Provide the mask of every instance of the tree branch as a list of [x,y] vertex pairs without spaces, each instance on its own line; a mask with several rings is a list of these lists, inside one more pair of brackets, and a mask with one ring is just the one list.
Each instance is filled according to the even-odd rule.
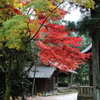
[[26,43],[30,42],[33,38],[34,40],[34,38],[39,32],[42,27],[47,19],[51,16],[58,7],[63,3],[64,3],[64,0],[62,2],[57,5],[55,9],[52,10],[51,14],[48,15],[44,20],[37,31],[33,37],[29,39]]

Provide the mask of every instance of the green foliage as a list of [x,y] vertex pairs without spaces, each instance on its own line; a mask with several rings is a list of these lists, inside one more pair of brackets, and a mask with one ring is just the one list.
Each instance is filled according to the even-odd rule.
[[84,38],[82,42],[83,45],[79,47],[81,51],[85,49],[92,43],[92,39],[87,35],[83,35],[82,37]]
[[80,5],[85,7],[86,8],[90,8],[94,9],[95,2],[92,0],[67,0],[70,2],[74,3],[78,3]]
[[22,10],[26,10],[28,8],[32,7],[39,12],[47,12],[49,8],[50,3],[49,0],[35,0],[26,5],[24,9]]
[[20,1],[18,0],[0,0],[0,2],[7,3],[11,4],[12,5],[16,2]]
[[3,100],[4,96],[5,86],[5,79],[4,74],[0,68],[0,79],[3,81],[0,81],[0,100]]
[[92,20],[87,17],[88,18],[84,18],[82,21],[78,22],[77,26],[77,30],[79,33],[79,34],[83,35],[83,34],[91,36],[91,34],[94,34],[93,24],[93,20]]
[[83,85],[89,84],[89,64],[88,63],[84,65],[81,65],[79,69],[78,69],[75,71],[79,73],[77,75],[76,73],[73,77],[73,82],[78,84]]
[[99,30],[100,26],[100,23],[99,25],[100,21],[99,17],[97,17],[92,19],[88,18],[84,18],[83,21],[79,22],[77,25],[77,32],[78,30],[79,34],[90,35],[88,36],[93,37],[95,34],[96,32],[100,38],[99,31],[100,33],[100,28]]
[[[21,72],[22,73],[17,73],[13,79],[11,87],[11,95],[14,99],[18,97],[18,96],[22,96],[25,95],[28,90],[28,86],[31,84],[27,78],[26,76],[28,75],[24,74]],[[5,85],[5,76],[3,72],[2,72],[0,68],[0,74],[2,81],[0,81],[0,87],[1,85],[0,90],[0,100],[4,100],[3,97],[4,99]]]
[[76,26],[74,22],[69,22],[71,21],[66,22],[68,21],[62,21],[66,23],[66,29],[68,29],[72,31],[75,31],[76,30]]
[[27,78],[26,76],[28,75],[23,74],[19,73],[21,74],[16,75],[13,80],[12,84],[12,88],[11,95],[13,98],[20,96],[22,97],[23,96],[28,92],[28,88],[31,83],[30,82]]
[[18,49],[23,49],[24,51],[25,47],[25,42],[27,41],[28,37],[27,33],[26,35],[28,29],[27,24],[28,26],[28,16],[18,15],[17,15],[12,18],[13,19],[8,20],[4,23],[3,24],[3,29],[0,29],[0,37],[1,35],[0,39],[1,43],[0,46],[2,49],[2,43],[5,42],[6,42],[5,47],[7,47],[13,49],[20,50]]
[[58,83],[68,83],[68,77],[58,77]]
[[84,34],[85,35],[89,35],[90,37],[94,37],[95,34],[98,34],[99,39],[100,38],[100,34],[99,36],[100,30],[100,9],[99,11],[100,7],[100,4],[99,3],[97,4],[96,5],[94,10],[91,9],[90,12],[91,15],[89,16],[85,16],[85,17],[81,22],[80,20],[77,24],[77,32],[82,35]]

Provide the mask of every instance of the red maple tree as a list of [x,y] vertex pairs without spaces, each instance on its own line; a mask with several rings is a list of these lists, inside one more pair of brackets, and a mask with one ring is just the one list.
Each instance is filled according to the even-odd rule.
[[74,70],[80,66],[78,65],[84,64],[82,63],[86,63],[84,62],[88,60],[86,59],[90,57],[90,53],[88,54],[81,53],[79,50],[81,49],[75,48],[82,45],[81,41],[84,39],[80,37],[70,37],[71,31],[66,30],[65,25],[60,25],[52,23],[51,24],[47,24],[41,31],[41,33],[39,33],[42,39],[42,41],[39,40],[38,43],[38,47],[42,50],[39,53],[40,58],[45,65],[50,65],[60,69],[61,70],[67,71],[70,70]]
[[[90,54],[87,54],[81,53],[79,49],[75,47],[77,47],[82,45],[81,41],[82,43],[83,38],[77,37],[70,37],[71,31],[66,29],[65,26],[66,25],[60,25],[52,23],[50,23],[50,20],[59,20],[63,18],[65,14],[69,13],[65,11],[64,10],[59,8],[54,8],[56,9],[50,9],[48,13],[43,11],[37,14],[37,16],[38,20],[30,20],[30,23],[34,23],[36,21],[37,24],[38,22],[38,30],[36,29],[30,29],[30,33],[31,39],[29,41],[35,38],[35,39],[37,38],[38,39],[37,44],[40,49],[41,49],[39,53],[40,59],[41,61],[42,59],[43,64],[50,65],[60,69],[61,70],[67,71],[70,70],[74,70],[79,67],[79,65],[83,64],[90,56]],[[53,16],[51,15],[55,13],[55,10],[59,11],[59,15],[57,18],[54,14]],[[37,10],[34,11],[37,12]]]

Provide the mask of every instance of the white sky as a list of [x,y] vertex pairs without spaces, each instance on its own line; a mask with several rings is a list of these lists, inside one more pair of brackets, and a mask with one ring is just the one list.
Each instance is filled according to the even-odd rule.
[[77,20],[81,19],[81,14],[79,10],[80,9],[75,9],[69,12],[69,13],[65,15],[64,20],[73,21],[79,21]]
[[68,2],[66,2],[64,3],[68,5],[65,5],[65,8],[64,9],[70,13],[66,14],[67,15],[63,18],[66,20],[71,21],[79,21],[77,20],[81,19],[82,16],[80,12],[80,8],[76,8],[72,7],[69,9],[70,6]]

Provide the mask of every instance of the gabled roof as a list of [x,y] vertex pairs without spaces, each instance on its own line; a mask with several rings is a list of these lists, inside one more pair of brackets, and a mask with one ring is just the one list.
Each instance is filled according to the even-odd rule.
[[[36,67],[36,71],[35,70],[36,74],[35,72],[35,78],[50,78],[56,69],[57,68],[44,66],[38,66],[40,67]],[[34,70],[35,66],[34,68],[33,66],[29,73],[29,76],[27,77],[32,78],[34,77]]]
[[[56,69],[57,68],[52,67],[42,66],[37,66],[35,72],[35,78],[50,78],[53,74]],[[36,67],[33,66],[30,71],[28,76],[29,78],[33,78],[34,76],[34,68]],[[68,72],[76,74],[78,73],[75,71],[69,70]]]

